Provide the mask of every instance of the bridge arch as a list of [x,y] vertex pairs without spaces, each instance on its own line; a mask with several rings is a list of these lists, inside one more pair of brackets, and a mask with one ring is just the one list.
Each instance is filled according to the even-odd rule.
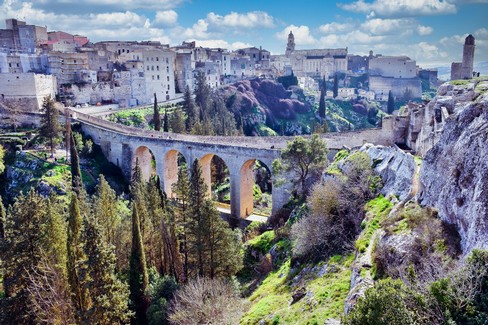
[[[202,176],[207,186],[207,194],[209,198],[212,198],[216,201],[223,202],[222,198],[213,198],[212,195],[212,185],[218,186],[230,181],[230,171],[229,166],[222,157],[216,154],[206,154],[199,160],[202,170]],[[230,183],[229,185],[229,192],[230,190]]]
[[172,185],[178,181],[178,172],[181,167],[186,164],[188,167],[188,161],[184,155],[179,151],[175,149],[171,149],[165,153],[163,162],[164,168],[163,174],[162,178],[164,186],[164,190],[169,198],[175,198],[172,190]]
[[137,161],[141,170],[142,178],[143,180],[148,181],[151,176],[156,174],[156,160],[154,155],[152,151],[147,147],[142,145],[142,146],[137,147],[135,151],[132,159],[131,168],[131,175],[133,175],[136,165]]
[[[237,212],[240,217],[244,217],[248,216],[253,213],[254,209],[254,186],[256,182],[255,175],[255,171],[256,161],[264,169],[263,173],[267,173],[266,177],[269,177],[269,180],[266,180],[266,184],[262,186],[265,191],[268,190],[271,192],[272,188],[272,176],[271,171],[267,164],[260,160],[254,159],[250,159],[245,161],[241,167],[239,173],[239,209]],[[270,203],[272,204],[272,200]]]

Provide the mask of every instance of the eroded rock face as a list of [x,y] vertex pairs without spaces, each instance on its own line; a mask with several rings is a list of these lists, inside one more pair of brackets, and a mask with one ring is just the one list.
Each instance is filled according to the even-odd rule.
[[462,239],[461,244],[464,254],[475,248],[488,248],[488,92],[480,94],[476,99],[457,104],[453,114],[447,118],[438,142],[426,153],[420,173],[420,188],[418,199],[422,205],[435,207],[439,212],[440,218],[457,226]]
[[381,192],[385,197],[389,195],[398,195],[400,200],[404,200],[410,194],[416,169],[416,165],[413,156],[395,147],[374,146],[370,144],[366,144],[359,150],[367,153],[371,160],[373,168],[378,175],[380,175],[383,181],[383,187]]

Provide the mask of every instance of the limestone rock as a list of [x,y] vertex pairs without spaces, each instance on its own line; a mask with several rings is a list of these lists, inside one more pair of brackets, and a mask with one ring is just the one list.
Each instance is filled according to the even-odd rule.
[[413,156],[403,151],[396,147],[375,146],[370,144],[366,144],[359,150],[367,153],[371,160],[375,172],[381,176],[383,181],[383,186],[381,193],[385,196],[394,195],[398,195],[401,201],[404,199],[410,194],[416,169],[416,165]]
[[[461,243],[464,254],[475,248],[488,248],[488,106],[488,93],[481,93],[474,101],[461,102],[462,106],[446,119],[445,125],[440,135],[439,140],[426,154],[420,173],[420,188],[418,199],[422,205],[431,206],[438,209],[440,218],[457,226],[462,239]],[[458,88],[453,87],[453,92]]]

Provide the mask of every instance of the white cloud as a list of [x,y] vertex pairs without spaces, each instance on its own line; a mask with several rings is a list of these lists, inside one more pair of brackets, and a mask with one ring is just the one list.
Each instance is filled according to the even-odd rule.
[[259,11],[251,11],[253,12],[242,13],[232,12],[224,16],[219,15],[212,12],[209,13],[206,18],[209,24],[219,27],[244,28],[256,28],[261,27],[268,28],[272,28],[275,26],[274,22],[274,18],[265,12]]
[[424,36],[429,35],[433,32],[433,28],[429,26],[423,26],[421,25],[417,27],[417,32],[420,36]]
[[[90,9],[93,13],[102,8],[110,8],[113,10],[127,10],[150,9],[154,10],[171,9],[180,5],[185,0],[83,0],[83,6]],[[76,5],[80,5],[80,0],[36,0],[36,5],[40,5],[44,8],[48,7],[53,8],[57,5],[62,4],[67,5],[71,4]]]
[[164,11],[157,11],[154,19],[154,23],[158,25],[168,26],[176,24],[176,23],[178,19],[178,15],[176,11],[172,10],[168,10]]
[[208,32],[208,23],[207,21],[203,19],[199,19],[192,27],[188,28],[185,29],[180,27],[173,30],[173,35],[177,36],[182,37],[188,39],[206,39],[210,37],[210,35]]
[[238,42],[230,43],[224,40],[197,40],[196,43],[197,47],[198,46],[213,48],[222,48],[232,50],[236,50],[244,48],[252,47],[252,45],[248,43],[240,42]]
[[6,0],[0,7],[0,19],[15,18],[21,19],[26,21],[30,24],[45,26],[46,22],[49,23],[48,30],[61,30],[69,33],[85,35],[93,41],[110,40],[151,40],[160,41],[164,43],[169,43],[170,39],[167,37],[162,29],[154,28],[147,17],[130,11],[120,12],[111,12],[95,14],[58,14],[34,8],[31,2],[20,3],[14,0]]
[[295,43],[298,45],[308,45],[315,44],[316,40],[311,33],[309,27],[304,25],[299,26],[291,25],[282,30],[281,32],[276,33],[276,36],[279,40],[286,41],[291,30],[294,35]]
[[354,24],[350,23],[341,23],[334,22],[326,24],[320,26],[319,29],[322,33],[326,34],[330,34],[342,32],[346,32],[350,31],[355,27]]
[[420,35],[423,36],[431,34],[433,31],[432,27],[420,25],[415,19],[411,18],[389,19],[385,19],[375,18],[367,20],[360,26],[363,31],[370,33],[374,35],[396,35],[400,36],[405,35],[409,35],[415,32]]
[[407,17],[421,15],[434,15],[455,13],[457,10],[456,5],[447,1],[437,0],[376,0],[370,3],[363,0],[359,0],[354,2],[346,4],[342,3],[337,4],[339,7],[345,10],[360,13],[368,14],[369,17],[374,17],[378,16],[387,17]]

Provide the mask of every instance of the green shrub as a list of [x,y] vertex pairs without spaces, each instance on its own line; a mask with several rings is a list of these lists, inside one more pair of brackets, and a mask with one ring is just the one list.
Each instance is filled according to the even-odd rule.
[[421,297],[410,290],[399,280],[386,279],[380,281],[373,287],[367,290],[364,297],[360,298],[355,306],[347,316],[343,318],[342,323],[346,325],[392,325],[427,324],[421,321],[421,317],[419,311],[422,301]]

